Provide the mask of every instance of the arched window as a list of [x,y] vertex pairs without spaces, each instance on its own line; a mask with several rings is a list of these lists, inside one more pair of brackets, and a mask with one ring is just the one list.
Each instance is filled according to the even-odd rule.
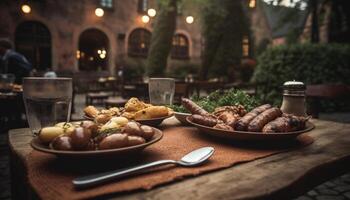
[[148,52],[150,44],[151,36],[151,32],[145,29],[139,28],[137,28],[131,32],[128,41],[128,52],[129,56],[140,57],[147,57]]
[[175,34],[173,38],[172,44],[171,57],[171,58],[176,59],[189,59],[189,42],[186,36],[182,34]]
[[76,53],[76,56],[79,61],[79,70],[86,71],[94,71],[107,70],[108,61],[109,57],[109,41],[107,35],[103,32],[97,29],[88,29],[81,33],[79,40],[79,48]]
[[17,51],[25,56],[31,63],[34,68],[39,71],[43,71],[51,67],[52,63],[51,58],[52,58],[51,49],[51,36],[50,32],[47,27],[43,24],[39,22],[35,21],[27,21],[18,25],[15,32],[15,47]]

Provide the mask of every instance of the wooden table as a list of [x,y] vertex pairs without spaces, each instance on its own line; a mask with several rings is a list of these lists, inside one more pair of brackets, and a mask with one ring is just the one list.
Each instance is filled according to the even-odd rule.
[[[345,124],[327,121],[315,120],[311,120],[317,128],[307,134],[314,138],[315,142],[307,147],[292,151],[278,154],[250,162],[236,165],[230,168],[206,174],[196,177],[158,187],[148,191],[140,191],[118,195],[106,196],[107,199],[127,199],[131,198],[136,199],[289,199],[300,195],[306,192],[322,182],[340,175],[346,172],[350,169],[350,124]],[[9,132],[9,140],[12,152],[11,161],[14,196],[21,199],[27,199],[36,195],[26,182],[26,174],[25,161],[26,157],[32,150],[29,144],[32,137],[28,129],[16,129]],[[164,126],[175,125],[178,123],[173,117],[163,123]]]

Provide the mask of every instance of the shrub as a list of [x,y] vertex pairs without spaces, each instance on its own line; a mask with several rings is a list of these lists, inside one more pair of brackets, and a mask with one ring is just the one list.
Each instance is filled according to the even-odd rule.
[[142,58],[127,58],[125,62],[124,73],[124,80],[128,80],[137,79],[143,76],[144,76],[145,72],[146,60]]
[[[266,101],[278,105],[280,105],[282,98],[282,92],[281,87],[285,81],[294,80],[301,81],[307,84],[324,84],[335,83],[350,84],[350,45],[330,44],[297,44],[295,45],[274,47],[267,50],[258,57],[258,64],[253,76],[252,81],[258,85],[258,89],[257,94]],[[326,106],[327,110],[330,106],[329,104]]]

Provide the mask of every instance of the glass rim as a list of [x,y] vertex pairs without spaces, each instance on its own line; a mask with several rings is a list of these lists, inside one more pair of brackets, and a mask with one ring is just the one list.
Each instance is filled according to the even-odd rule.
[[176,80],[173,78],[149,78],[149,80]]
[[72,78],[64,77],[57,77],[53,78],[45,77],[24,77],[23,80],[72,80]]

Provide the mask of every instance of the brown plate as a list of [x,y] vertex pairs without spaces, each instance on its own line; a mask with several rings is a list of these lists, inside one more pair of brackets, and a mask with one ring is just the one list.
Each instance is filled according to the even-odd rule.
[[[152,126],[157,126],[163,122],[163,120],[167,119],[168,118],[173,116],[173,114],[170,115],[158,118],[147,119],[141,120],[133,120],[135,121],[140,123],[140,124]],[[94,121],[94,118],[84,115],[83,117],[86,119]]]
[[67,151],[50,149],[47,145],[43,144],[39,141],[38,137],[33,138],[31,142],[31,146],[36,150],[47,153],[53,154],[60,157],[66,157],[93,158],[100,157],[117,156],[121,156],[128,155],[134,153],[140,152],[141,151],[148,146],[159,141],[163,136],[163,134],[161,130],[154,128],[155,132],[153,138],[149,141],[143,144],[128,147],[112,149],[103,150],[85,151]]
[[191,115],[190,113],[174,112],[174,115],[177,120],[181,122],[182,125],[189,125],[191,124],[187,122],[186,118]]
[[311,131],[311,130],[316,127],[310,122],[306,122],[306,126],[305,129],[297,131],[290,132],[276,133],[265,133],[259,132],[237,131],[233,131],[223,130],[215,128],[205,126],[192,122],[188,116],[186,120],[191,124],[199,129],[201,133],[204,133],[213,136],[231,140],[237,140],[244,141],[253,140],[258,141],[256,140],[262,141],[283,140],[290,140],[295,138],[299,135],[306,132]]

